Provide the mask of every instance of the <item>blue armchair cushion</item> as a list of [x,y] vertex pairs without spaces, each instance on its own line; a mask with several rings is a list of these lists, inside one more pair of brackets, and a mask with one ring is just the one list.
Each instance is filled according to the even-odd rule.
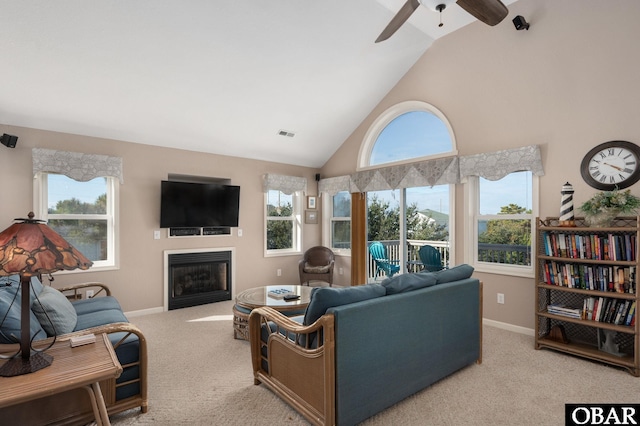
[[437,282],[438,284],[448,282],[458,281],[463,279],[470,278],[475,268],[467,264],[461,264],[448,269],[444,269],[440,271],[435,272],[431,273],[436,276]]
[[433,286],[437,283],[437,277],[432,273],[410,273],[406,274],[403,274],[384,280],[381,284],[386,290],[387,295],[412,291],[421,288]]
[[[15,280],[13,275],[12,277],[5,277],[0,283],[0,320],[2,323],[0,326],[0,343],[16,343],[20,340],[21,332],[21,289],[19,285],[19,277]],[[30,309],[30,334],[31,338],[36,340],[43,339],[47,337],[34,313]],[[34,300],[32,289],[31,294],[31,300]]]
[[47,334],[49,336],[64,334],[74,331],[77,321],[77,314],[71,303],[61,292],[54,288],[50,287],[44,287],[38,297],[38,301],[33,302],[32,309],[40,324]]
[[303,325],[308,325],[312,324],[325,314],[326,310],[332,307],[344,305],[383,296],[386,294],[385,288],[378,284],[368,284],[366,285],[342,288],[330,287],[317,287],[313,289],[310,298],[310,302],[305,312],[304,316]]

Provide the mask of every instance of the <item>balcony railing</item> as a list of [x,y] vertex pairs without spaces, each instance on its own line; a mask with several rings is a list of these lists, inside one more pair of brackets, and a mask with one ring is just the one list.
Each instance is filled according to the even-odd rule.
[[[510,265],[531,265],[531,247],[527,245],[512,245],[480,243],[479,246],[478,259],[483,262],[507,264]],[[422,268],[418,252],[420,248],[425,245],[430,245],[436,248],[440,251],[443,266],[448,266],[450,258],[449,245],[449,241],[407,240],[407,263],[401,268],[402,272],[419,272]],[[380,241],[385,247],[388,258],[392,261],[400,263],[400,242],[397,240],[388,240],[386,241]],[[368,282],[372,282],[376,280],[385,279],[384,275],[376,277],[376,265],[369,253],[368,266]]]

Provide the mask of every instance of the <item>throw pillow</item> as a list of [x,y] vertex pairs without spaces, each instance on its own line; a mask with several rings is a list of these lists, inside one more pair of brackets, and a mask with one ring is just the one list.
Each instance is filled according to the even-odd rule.
[[[2,319],[0,326],[0,343],[15,343],[20,340],[21,332],[21,289],[19,285],[19,277],[17,282],[14,280],[4,280],[0,286],[0,319]],[[30,312],[30,338],[36,340],[46,338],[46,334],[33,312]]]
[[379,297],[385,296],[385,288],[378,284],[368,284],[366,285],[342,288],[330,287],[317,287],[312,290],[310,301],[305,312],[303,323],[305,325],[310,325],[326,313],[326,310],[335,306],[339,306]]
[[58,335],[73,332],[77,322],[77,314],[70,301],[59,291],[51,287],[44,287],[38,298],[39,302],[35,301],[32,305],[32,309],[42,327],[46,332],[48,336]]
[[304,269],[303,267],[304,272],[315,274],[326,273],[329,271],[329,265],[314,266],[310,264],[305,262]]
[[469,278],[473,274],[474,268],[467,264],[462,264],[456,266],[449,269],[444,269],[433,273],[436,277],[438,284],[448,282],[458,281],[459,280]]
[[395,276],[382,282],[382,286],[385,287],[387,295],[412,291],[421,288],[429,287],[437,284],[436,277],[433,273],[409,273]]

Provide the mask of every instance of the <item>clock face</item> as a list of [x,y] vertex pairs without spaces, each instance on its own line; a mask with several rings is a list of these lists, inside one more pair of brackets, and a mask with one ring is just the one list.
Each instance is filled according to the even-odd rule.
[[581,168],[581,173],[584,180],[592,187],[603,190],[610,190],[626,188],[637,182],[640,178],[640,147],[632,143],[624,141],[612,141],[598,145],[587,153],[582,161]]

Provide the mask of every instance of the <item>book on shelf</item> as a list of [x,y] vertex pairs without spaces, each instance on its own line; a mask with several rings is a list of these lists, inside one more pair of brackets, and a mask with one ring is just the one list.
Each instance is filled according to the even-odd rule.
[[636,257],[636,251],[637,239],[636,235],[626,234],[616,234],[612,233],[604,234],[600,233],[587,235],[571,233],[572,234],[543,231],[542,235],[544,252],[548,256],[577,259],[603,260],[622,261],[635,261]]
[[541,266],[542,270],[541,277],[544,277],[545,284],[567,287],[608,292],[627,293],[634,294],[636,289],[636,266],[590,265],[584,265],[552,260],[546,260]]
[[[588,297],[583,300],[582,319],[589,320],[617,325],[623,325],[630,326],[634,320],[636,305],[636,300],[630,300],[602,297]],[[548,309],[550,313],[552,309]]]
[[275,289],[268,291],[268,297],[270,297],[276,299],[282,299],[286,296],[295,294],[293,292],[285,288],[278,288],[280,289]]
[[570,307],[564,304],[551,304],[547,306],[547,311],[551,314],[559,315],[574,318],[578,318],[578,319],[582,318],[582,309],[580,308]]

